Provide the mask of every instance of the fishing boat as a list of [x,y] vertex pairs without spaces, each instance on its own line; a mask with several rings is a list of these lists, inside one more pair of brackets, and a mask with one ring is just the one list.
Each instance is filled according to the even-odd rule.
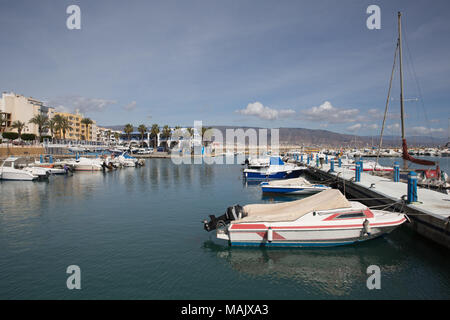
[[270,157],[270,163],[267,168],[255,169],[243,169],[244,177],[248,180],[259,180],[282,179],[287,179],[292,178],[299,177],[302,170],[307,169],[304,167],[300,167],[293,164],[285,164],[280,157]]
[[3,180],[28,181],[37,180],[38,176],[17,167],[16,162],[19,158],[17,157],[8,157],[8,158],[4,160],[1,167],[0,168],[0,179]]
[[405,222],[407,218],[403,214],[380,210],[373,210],[356,201],[348,201],[337,189],[329,189],[301,200],[274,204],[251,204],[243,207],[236,205],[228,208],[224,215],[217,217],[210,215],[210,221],[203,221],[205,231],[216,230],[217,239],[227,240],[231,246],[261,246],[284,247],[326,247],[351,244],[372,239],[387,234]]
[[301,177],[296,178],[283,180],[276,180],[268,182],[264,182],[260,183],[263,193],[271,193],[303,195],[317,193],[331,188],[327,186],[320,184],[312,184],[307,180]]

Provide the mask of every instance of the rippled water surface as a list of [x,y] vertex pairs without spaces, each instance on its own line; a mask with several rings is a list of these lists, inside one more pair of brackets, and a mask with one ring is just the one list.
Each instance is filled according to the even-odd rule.
[[[243,204],[272,201],[263,197],[258,186],[246,186],[241,179],[241,165],[175,165],[168,159],[151,159],[141,168],[128,168],[108,173],[77,173],[70,177],[51,177],[50,182],[0,182],[0,299],[7,299],[274,299],[379,298],[383,299],[408,298],[450,298],[450,252],[414,234],[404,225],[388,236],[352,246],[323,249],[251,249],[231,248],[203,230],[201,221],[211,214],[222,214],[227,206],[237,203]],[[77,264],[81,269],[82,290],[67,290],[66,285],[66,267]],[[371,265],[377,265],[382,269],[381,290],[368,290],[366,268]]]

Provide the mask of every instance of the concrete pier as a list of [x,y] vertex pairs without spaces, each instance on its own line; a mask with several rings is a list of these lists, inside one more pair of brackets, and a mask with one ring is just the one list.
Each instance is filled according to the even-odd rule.
[[388,177],[378,176],[366,171],[360,173],[360,182],[355,182],[355,171],[348,167],[334,168],[334,172],[330,171],[330,165],[317,166],[315,163],[308,166],[309,169],[307,173],[311,179],[317,181],[332,182],[350,199],[364,199],[359,201],[370,207],[392,204],[388,210],[395,209],[397,212],[401,210],[407,214],[411,222],[406,224],[421,235],[433,241],[450,249],[450,195],[436,191],[419,187],[417,190],[417,202],[407,204],[406,200],[408,189],[407,183],[393,181],[393,173]]

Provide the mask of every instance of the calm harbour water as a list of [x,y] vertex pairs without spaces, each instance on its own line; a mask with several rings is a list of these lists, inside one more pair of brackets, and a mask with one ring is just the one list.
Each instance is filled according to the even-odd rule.
[[[204,231],[201,221],[211,214],[222,214],[227,207],[236,203],[245,204],[271,201],[262,197],[259,186],[246,186],[242,181],[240,165],[174,165],[169,159],[151,159],[141,168],[129,168],[107,173],[77,173],[70,177],[51,177],[50,182],[0,182],[0,299],[324,299],[331,298],[354,299],[450,298],[450,252],[422,238],[403,226],[385,237],[351,246],[322,249],[285,249],[231,248],[216,239],[215,234]],[[66,267],[77,264],[81,269],[81,290],[68,290],[66,286]],[[381,269],[381,290],[368,290],[366,268],[371,265],[378,265]]]

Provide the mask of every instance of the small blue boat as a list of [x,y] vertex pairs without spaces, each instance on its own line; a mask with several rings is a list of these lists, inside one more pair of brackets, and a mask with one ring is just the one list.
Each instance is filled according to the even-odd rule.
[[244,177],[248,180],[261,180],[284,179],[295,178],[300,176],[301,171],[305,169],[305,167],[301,167],[291,164],[285,164],[280,157],[271,157],[269,166],[267,168],[253,169],[244,169]]

